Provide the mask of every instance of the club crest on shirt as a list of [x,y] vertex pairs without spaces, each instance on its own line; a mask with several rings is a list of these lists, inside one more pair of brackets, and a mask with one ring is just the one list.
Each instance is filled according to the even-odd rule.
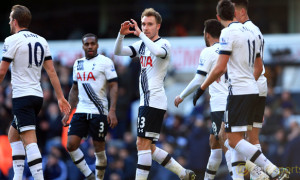
[[4,45],[3,48],[3,53],[7,52],[9,46],[8,45]]

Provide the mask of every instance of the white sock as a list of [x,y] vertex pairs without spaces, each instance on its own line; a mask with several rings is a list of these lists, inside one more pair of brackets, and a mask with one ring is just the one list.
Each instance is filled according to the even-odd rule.
[[107,164],[107,158],[105,152],[106,151],[100,151],[102,152],[95,153],[96,161],[95,165],[96,165],[95,173],[96,177],[96,180],[103,180],[104,178],[105,171]]
[[231,154],[232,171],[233,175],[232,176],[233,179],[244,179],[245,165],[245,157],[239,152],[232,148],[230,148]]
[[211,153],[208,161],[207,168],[205,174],[204,180],[205,178],[205,180],[214,179],[214,178],[219,167],[221,163],[222,159],[222,149],[211,149]]
[[136,170],[136,180],[147,180],[147,178],[149,174],[152,163],[151,150],[140,150],[142,151],[138,151],[138,166]]
[[173,158],[165,151],[157,147],[156,148],[156,149],[152,155],[153,160],[155,160],[156,161],[167,169],[176,174],[180,177],[178,178],[183,178],[186,174],[185,170],[187,170],[184,168]]
[[22,141],[18,141],[10,143],[12,150],[13,168],[14,172],[14,176],[13,180],[17,180],[22,179],[23,175],[24,166],[25,160],[25,150]]
[[31,143],[26,146],[27,162],[32,175],[35,180],[42,180],[44,179],[43,174],[42,163],[42,159],[41,154],[38,147],[37,143]]
[[82,151],[79,148],[74,151],[70,152],[69,153],[74,163],[84,175],[86,177],[88,177],[92,172],[88,166],[84,158],[84,155]]
[[231,156],[231,152],[229,148],[225,154],[226,161],[229,173],[231,177],[233,176],[232,171]]
[[239,152],[243,154],[246,158],[263,168],[264,171],[272,177],[274,178],[275,177],[279,174],[279,169],[266,158],[261,151],[259,151],[257,147],[246,141],[246,140],[243,139],[239,141],[234,149]]

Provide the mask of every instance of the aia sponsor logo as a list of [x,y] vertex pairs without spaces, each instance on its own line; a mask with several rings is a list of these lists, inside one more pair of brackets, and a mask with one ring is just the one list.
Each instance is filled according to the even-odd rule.
[[141,56],[140,59],[140,61],[142,68],[146,68],[148,65],[152,67],[153,65],[152,66],[152,61],[151,56]]
[[83,81],[87,81],[91,80],[96,81],[96,80],[92,72],[87,73],[85,72],[77,72],[77,80]]

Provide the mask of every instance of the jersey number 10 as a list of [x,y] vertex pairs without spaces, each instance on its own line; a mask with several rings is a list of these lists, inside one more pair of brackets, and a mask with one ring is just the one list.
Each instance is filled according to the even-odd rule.
[[[34,49],[32,52],[32,47],[31,43],[28,44],[29,50],[29,63],[28,68],[32,68],[32,58],[34,58],[35,65],[38,67],[40,67],[41,66],[44,59],[44,49],[42,45],[38,42],[37,41],[34,45]],[[40,48],[40,61],[38,61],[38,48]],[[32,54],[33,52],[33,56]]]

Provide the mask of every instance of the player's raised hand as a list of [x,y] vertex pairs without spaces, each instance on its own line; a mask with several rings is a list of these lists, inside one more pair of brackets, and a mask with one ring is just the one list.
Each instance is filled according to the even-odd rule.
[[129,22],[131,21],[126,21],[121,24],[120,33],[122,35],[126,35],[134,33],[135,32],[129,29],[134,26],[134,25]]
[[58,103],[60,111],[66,115],[70,113],[70,111],[71,107],[69,103],[65,98],[62,98],[58,100]]
[[140,28],[138,26],[137,22],[133,19],[131,19],[131,21],[133,24],[133,26],[132,26],[135,30],[133,34],[137,36],[138,38],[141,32]]
[[201,87],[199,87],[196,92],[193,96],[193,103],[195,107],[197,101],[205,91],[206,90],[201,89]]
[[117,117],[116,116],[115,111],[110,110],[108,114],[107,119],[109,126],[112,128],[116,127],[116,126],[118,123]]
[[69,115],[64,115],[63,119],[61,120],[64,127],[70,126],[69,125],[68,121],[69,119]]
[[184,99],[180,98],[180,96],[176,96],[175,101],[174,99],[174,104],[177,108],[178,106],[183,100]]

